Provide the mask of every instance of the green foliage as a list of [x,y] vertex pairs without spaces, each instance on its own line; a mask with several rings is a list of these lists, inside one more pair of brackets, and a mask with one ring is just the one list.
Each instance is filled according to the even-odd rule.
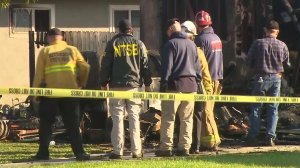
[[0,7],[3,8],[7,8],[9,6],[10,0],[0,0]]
[[[5,8],[9,7],[11,0],[0,0],[0,8]],[[39,0],[24,0],[25,3],[27,4],[34,3],[35,3]]]

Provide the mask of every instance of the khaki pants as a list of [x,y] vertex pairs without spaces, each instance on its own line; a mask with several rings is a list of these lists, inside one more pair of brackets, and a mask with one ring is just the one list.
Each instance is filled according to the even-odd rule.
[[[141,146],[140,131],[140,127],[139,114],[141,111],[141,99],[110,99],[109,104],[111,115],[113,122],[113,126],[111,134],[111,140],[113,147],[113,153],[119,155],[123,155],[124,141],[124,116],[125,111],[127,111],[129,120],[130,142],[131,140],[131,150],[132,154],[140,154],[141,152],[142,144]],[[114,88],[111,90],[124,91],[138,91],[138,88]]]
[[[204,103],[204,112],[202,115],[202,121],[201,138],[201,142],[200,140],[201,146],[211,148],[220,144],[221,143],[216,122],[214,116],[214,106],[215,102],[209,101]],[[218,81],[213,81],[213,93],[214,95],[218,95],[221,93],[222,87],[220,84],[221,83],[217,80]]]
[[173,141],[174,127],[176,113],[178,113],[180,122],[180,129],[178,146],[178,150],[189,150],[192,142],[193,117],[194,106],[194,102],[192,101],[162,101],[162,114],[161,119],[160,140],[160,150],[172,150],[173,145]]

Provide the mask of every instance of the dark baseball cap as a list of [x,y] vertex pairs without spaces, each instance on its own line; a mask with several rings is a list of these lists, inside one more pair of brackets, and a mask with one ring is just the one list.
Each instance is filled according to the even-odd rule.
[[169,19],[167,22],[167,26],[166,24],[167,27],[165,28],[168,28],[174,24],[175,24],[176,21],[180,23],[180,20],[177,18],[171,18],[173,19]]
[[121,32],[124,32],[131,28],[132,28],[131,22],[127,19],[123,19],[125,20],[121,20],[119,23],[119,28]]
[[48,36],[61,35],[62,35],[62,31],[60,29],[56,28],[53,28],[48,31]]
[[273,29],[279,30],[279,25],[277,21],[273,20],[269,20],[268,22],[267,20],[265,27],[270,30]]

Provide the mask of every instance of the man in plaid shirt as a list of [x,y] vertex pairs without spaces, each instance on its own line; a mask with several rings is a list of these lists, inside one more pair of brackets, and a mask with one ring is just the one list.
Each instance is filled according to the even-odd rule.
[[[254,70],[256,74],[255,78],[254,87],[252,91],[252,95],[265,96],[280,96],[281,78],[283,71],[284,73],[283,63],[290,67],[289,58],[289,52],[287,47],[285,43],[277,39],[279,31],[279,25],[276,21],[272,20],[268,21],[265,27],[265,34],[266,36],[262,39],[258,39],[254,41],[248,53],[247,62],[250,68]],[[278,118],[278,109],[279,103],[268,103],[266,106],[267,119],[266,117],[267,124],[266,131],[266,139],[265,144],[268,146],[275,146],[274,140],[276,136],[276,129]],[[263,103],[256,103],[251,105],[250,124],[250,128],[246,144],[249,146],[257,146],[257,137],[259,133],[260,129],[260,119],[262,111]]]

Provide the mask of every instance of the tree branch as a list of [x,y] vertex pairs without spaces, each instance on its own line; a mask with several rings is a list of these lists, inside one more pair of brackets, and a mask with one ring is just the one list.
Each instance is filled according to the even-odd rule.
[[[5,8],[9,7],[9,6],[11,2],[11,0],[0,0],[0,8]],[[27,4],[34,3],[35,3],[39,0],[24,0],[25,3]]]

